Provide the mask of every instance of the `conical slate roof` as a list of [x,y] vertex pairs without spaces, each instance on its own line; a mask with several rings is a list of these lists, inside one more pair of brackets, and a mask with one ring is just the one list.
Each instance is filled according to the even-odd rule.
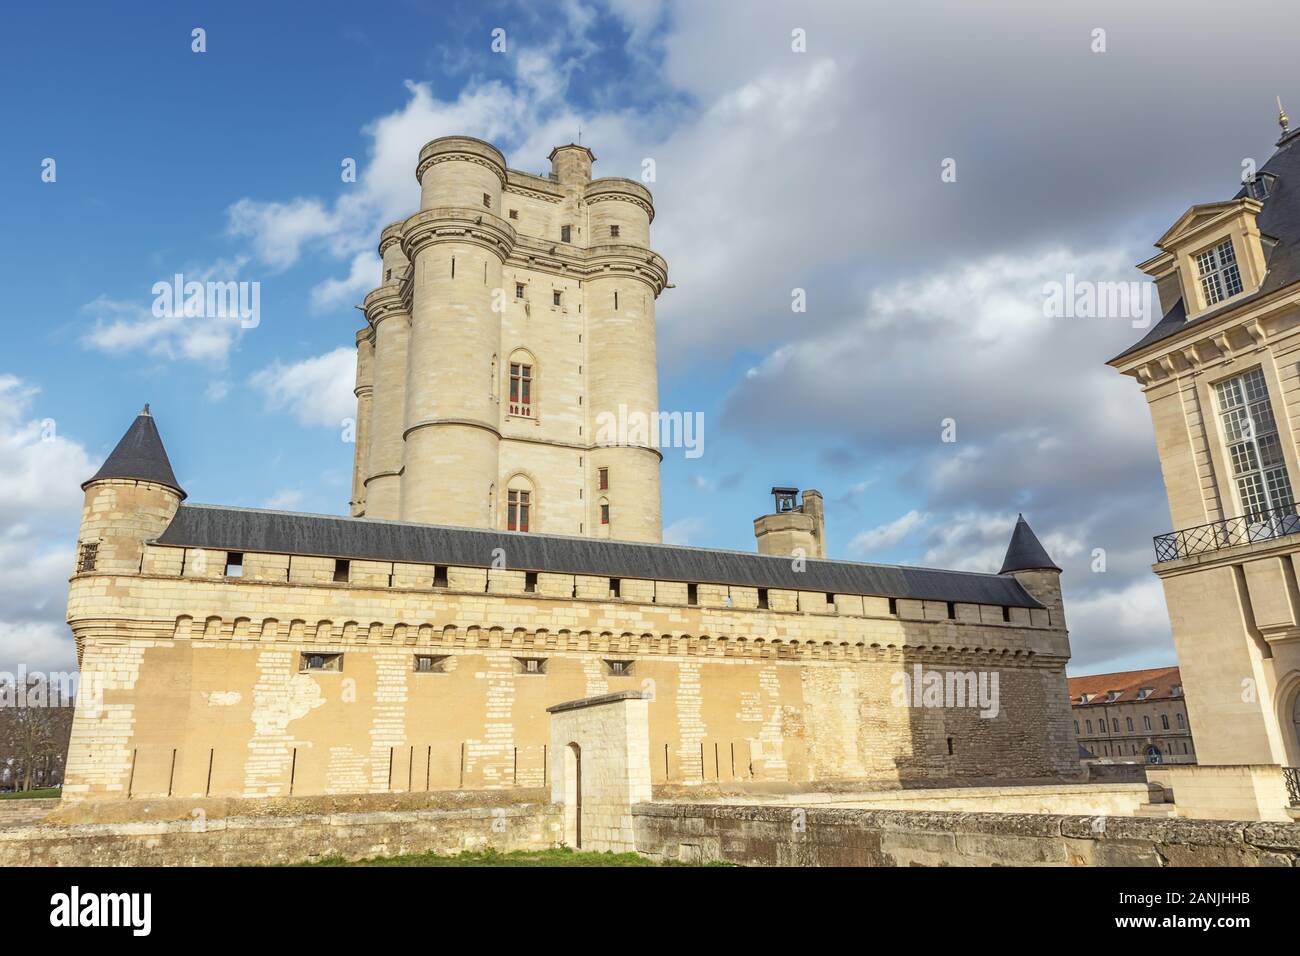
[[1021,513],[1018,517],[1003,564],[999,573],[1003,574],[1016,571],[1050,569],[1058,572],[1062,570],[1055,565]]
[[187,496],[177,482],[158,431],[147,404],[94,476],[82,485],[83,489],[94,481],[106,479],[119,479],[140,480],[154,482],[173,489],[178,492],[183,500]]

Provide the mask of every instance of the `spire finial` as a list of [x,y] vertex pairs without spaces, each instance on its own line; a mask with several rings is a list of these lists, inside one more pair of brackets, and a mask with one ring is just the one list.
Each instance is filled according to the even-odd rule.
[[1286,113],[1279,95],[1277,98],[1277,104],[1279,113],[1278,118],[1278,122],[1284,135],[1289,134],[1289,118]]
[[145,403],[142,410],[141,415],[151,417],[151,415],[149,403]]

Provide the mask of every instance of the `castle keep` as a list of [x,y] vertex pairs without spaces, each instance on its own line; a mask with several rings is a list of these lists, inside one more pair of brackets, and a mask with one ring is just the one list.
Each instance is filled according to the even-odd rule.
[[[358,432],[351,517],[320,516],[187,503],[147,407],[89,482],[68,611],[83,676],[68,761],[64,799],[161,796],[253,797],[549,786],[564,761],[551,741],[547,708],[593,696],[635,691],[648,723],[650,784],[788,784],[1058,778],[1078,771],[1064,669],[1069,653],[1058,570],[1022,518],[998,575],[826,560],[821,495],[779,488],[776,511],[755,521],[758,554],[660,545],[659,452],[648,444],[597,442],[600,413],[657,408],[653,303],[666,282],[666,263],[649,248],[652,197],[638,182],[591,178],[591,150],[571,145],[555,149],[549,178],[514,172],[490,144],[454,136],[431,141],[419,154],[420,212],[382,230],[382,284],[365,298],[366,327],[358,335]],[[976,689],[997,687],[996,701],[976,701]]]

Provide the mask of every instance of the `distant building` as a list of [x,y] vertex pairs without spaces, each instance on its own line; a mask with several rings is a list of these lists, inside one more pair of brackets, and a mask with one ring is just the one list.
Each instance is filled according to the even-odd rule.
[[1076,733],[1082,750],[1081,757],[1102,762],[1164,764],[1196,762],[1196,753],[1178,667],[1167,667],[1069,678],[1068,683]]

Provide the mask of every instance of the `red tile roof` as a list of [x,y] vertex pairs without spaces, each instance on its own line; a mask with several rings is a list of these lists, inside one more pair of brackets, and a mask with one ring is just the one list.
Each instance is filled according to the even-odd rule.
[[[1138,693],[1141,688],[1149,688],[1150,692],[1144,700],[1168,699],[1182,696],[1173,692],[1174,686],[1181,686],[1179,667],[1167,667],[1068,678],[1068,691],[1073,705],[1083,704],[1082,695],[1092,696],[1091,704],[1135,702],[1139,700]],[[1106,700],[1111,691],[1119,691],[1118,696],[1113,700]]]

